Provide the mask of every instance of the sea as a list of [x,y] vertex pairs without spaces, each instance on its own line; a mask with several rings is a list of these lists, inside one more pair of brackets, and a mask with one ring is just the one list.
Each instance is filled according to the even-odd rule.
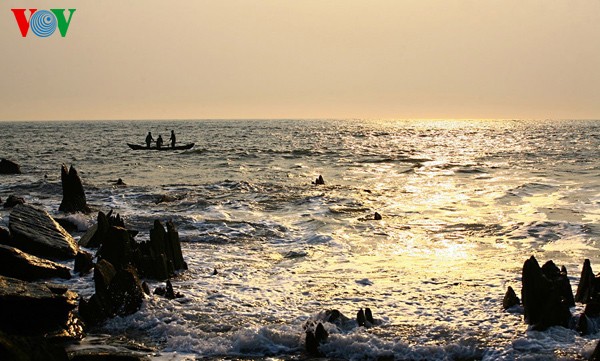
[[[322,321],[330,336],[320,348],[323,359],[347,360],[583,360],[589,357],[600,339],[600,332],[582,337],[574,330],[556,326],[540,333],[525,325],[521,307],[503,310],[501,301],[509,285],[520,295],[522,265],[531,256],[566,267],[574,291],[577,287],[584,259],[590,259],[593,269],[600,270],[600,120],[407,121],[283,119],[279,120],[187,120],[135,121],[1,122],[0,157],[19,163],[23,175],[0,176],[0,199],[16,195],[58,217],[66,217],[77,224],[76,240],[96,221],[97,211],[119,213],[129,229],[139,230],[137,241],[147,240],[154,220],[175,222],[189,269],[172,279],[175,290],[184,296],[173,301],[156,295],[146,297],[140,310],[131,316],[110,319],[91,332],[79,345],[137,345],[158,360],[298,360],[310,358],[304,351],[305,331]],[[57,210],[62,198],[60,175],[61,164],[77,168],[93,213],[65,215]],[[161,152],[129,149],[127,143],[143,144],[147,133],[167,139],[173,129],[180,144],[196,143],[191,150]],[[59,281],[87,298],[94,293],[92,274]],[[359,309],[371,308],[376,323],[371,327],[358,327],[354,321]],[[327,310],[338,310],[346,317],[342,323],[325,322]],[[0,226],[7,227],[10,210],[1,209]],[[571,309],[574,317],[582,313],[582,304]],[[321,174],[326,184],[311,184]],[[151,290],[164,283],[149,280]],[[127,186],[115,185],[120,177]]]

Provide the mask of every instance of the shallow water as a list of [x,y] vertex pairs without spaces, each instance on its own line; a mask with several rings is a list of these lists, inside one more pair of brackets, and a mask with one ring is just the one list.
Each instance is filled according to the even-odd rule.
[[[600,335],[581,337],[571,330],[556,327],[544,332],[529,331],[518,312],[501,311],[502,298],[508,285],[519,293],[521,266],[531,255],[566,266],[575,289],[584,258],[590,258],[593,267],[599,265],[600,121],[466,121],[396,122],[356,121],[243,120],[237,121],[161,121],[0,123],[6,141],[0,147],[0,155],[21,164],[24,175],[1,177],[0,198],[15,194],[56,214],[61,200],[60,163],[74,164],[83,180],[89,204],[98,211],[113,209],[125,217],[127,226],[142,231],[136,239],[145,240],[154,219],[171,220],[177,225],[189,270],[174,280],[175,288],[186,297],[173,301],[148,296],[140,313],[108,321],[98,332],[124,336],[156,349],[163,359],[296,357],[303,352],[304,326],[323,317],[322,311],[335,308],[352,319],[360,307],[371,307],[378,325],[369,329],[326,323],[331,338],[321,349],[327,357],[360,360],[392,355],[398,359],[445,360],[582,359],[590,355]],[[142,143],[147,131],[167,137],[174,128],[181,143],[196,142],[193,150],[172,152],[132,151],[125,143]],[[86,297],[93,293],[91,276],[67,282]],[[95,216],[76,216],[82,230],[94,222]],[[322,173],[327,185],[316,187],[309,183]],[[2,210],[0,224],[7,226],[8,212]],[[113,186],[115,179],[122,178],[128,187]],[[384,216],[380,222],[372,220],[375,210]]]

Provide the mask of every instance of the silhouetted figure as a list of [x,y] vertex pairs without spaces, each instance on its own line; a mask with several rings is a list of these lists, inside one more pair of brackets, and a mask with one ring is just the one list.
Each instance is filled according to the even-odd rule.
[[176,141],[176,137],[174,131],[175,130],[171,130],[171,134],[169,139],[171,142],[171,147],[174,148],[175,146]]
[[163,140],[161,135],[159,135],[156,141],[156,145],[159,150],[161,148],[163,144]]
[[149,147],[150,149],[150,145],[153,140],[154,142],[153,136],[152,138],[151,132],[148,132],[148,136],[147,134],[145,141],[148,149]]

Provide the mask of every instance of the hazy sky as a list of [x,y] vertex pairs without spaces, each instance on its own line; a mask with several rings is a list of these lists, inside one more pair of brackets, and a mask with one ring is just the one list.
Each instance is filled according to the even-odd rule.
[[[600,0],[313,0],[180,0],[176,1],[160,0],[4,0],[0,2],[0,70],[0,120],[57,119],[330,118],[600,118]],[[10,8],[77,8],[66,37],[37,38],[32,32],[23,39]]]

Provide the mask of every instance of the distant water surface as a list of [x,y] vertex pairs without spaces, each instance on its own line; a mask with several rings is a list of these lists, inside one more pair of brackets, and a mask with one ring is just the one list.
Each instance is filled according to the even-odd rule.
[[[321,312],[334,308],[353,319],[359,308],[370,307],[379,326],[367,329],[325,323],[331,337],[321,350],[329,358],[368,360],[393,355],[398,360],[580,360],[590,356],[600,334],[582,337],[572,330],[553,328],[545,332],[528,331],[520,313],[501,310],[502,297],[509,285],[519,293],[522,263],[533,254],[542,263],[549,259],[568,268],[572,286],[576,289],[584,257],[600,270],[600,121],[443,121],[413,122],[265,120],[234,121],[148,121],[0,123],[4,140],[0,146],[0,156],[20,163],[24,175],[0,177],[0,199],[14,193],[56,215],[61,200],[60,163],[75,166],[83,180],[88,201],[95,210],[113,210],[125,217],[127,226],[141,231],[137,238],[144,241],[154,219],[175,221],[190,269],[174,280],[175,288],[186,297],[174,301],[149,296],[138,313],[106,322],[100,332],[129,338],[158,350],[164,359],[294,357],[302,354],[305,325],[324,316]],[[193,150],[170,152],[132,151],[125,143],[142,143],[148,130],[167,139],[172,128],[181,143],[195,143]],[[66,282],[86,298],[94,292],[91,275]],[[72,216],[84,229],[95,221],[94,214]],[[327,185],[317,187],[310,184],[321,173]],[[7,227],[9,211],[1,210],[0,225]],[[376,210],[384,217],[379,221],[371,220]],[[128,187],[112,185],[120,177]]]

